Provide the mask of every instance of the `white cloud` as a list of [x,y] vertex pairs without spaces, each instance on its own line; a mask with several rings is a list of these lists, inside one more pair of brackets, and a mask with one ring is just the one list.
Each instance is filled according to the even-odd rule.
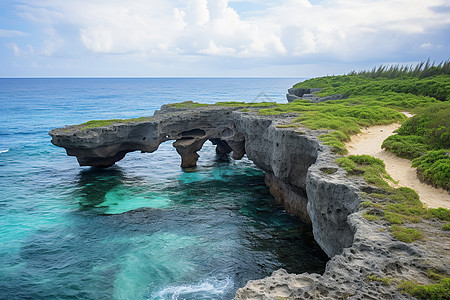
[[16,43],[11,43],[8,45],[12,48],[14,56],[18,57],[23,56],[30,56],[34,54],[34,50],[32,46],[28,44],[24,47],[23,48],[19,47]]
[[22,36],[27,36],[27,34],[21,31],[14,30],[0,29],[0,38],[6,38]]
[[[71,1],[49,0],[25,0],[27,4],[20,6],[21,15],[28,20],[46,26],[47,34],[40,53],[51,55],[67,48],[68,39],[64,30],[68,26],[75,31],[78,42],[86,50],[94,53],[113,54],[135,54],[151,57],[170,54],[183,55],[201,55],[243,57],[290,57],[307,58],[313,55],[330,55],[335,58],[350,59],[373,56],[377,54],[397,51],[406,44],[407,38],[399,38],[424,34],[434,28],[444,28],[450,26],[450,12],[436,12],[434,7],[445,5],[446,0],[325,0],[313,5],[307,0],[295,0],[273,1],[272,6],[246,17],[239,15],[239,12],[230,7],[229,2],[247,2],[251,4],[252,0],[190,0],[186,1],[170,0],[135,0],[131,1],[111,0],[85,0]],[[20,32],[0,30],[0,36],[19,35]]]

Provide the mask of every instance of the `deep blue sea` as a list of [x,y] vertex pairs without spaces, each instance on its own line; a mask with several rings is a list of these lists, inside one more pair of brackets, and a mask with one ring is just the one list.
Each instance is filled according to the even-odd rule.
[[0,299],[232,299],[235,291],[249,280],[261,278],[280,268],[293,272],[323,272],[327,258],[314,241],[309,228],[275,204],[264,183],[264,174],[247,159],[236,161],[226,156],[217,156],[212,145],[207,142],[200,152],[198,168],[181,170],[179,157],[169,141],[152,154],[130,153],[113,167],[106,169],[79,167],[75,158],[66,155],[64,149],[52,146],[48,130],[94,119],[127,118],[149,116],[163,104],[191,100],[203,103],[213,103],[221,101],[270,101],[285,102],[285,90],[301,79],[263,79],[149,78],[145,79],[0,79]]

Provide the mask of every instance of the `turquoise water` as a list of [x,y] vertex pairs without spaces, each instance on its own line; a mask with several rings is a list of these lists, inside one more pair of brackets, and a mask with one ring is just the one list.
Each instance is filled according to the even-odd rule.
[[282,267],[292,272],[322,272],[327,258],[314,241],[310,229],[275,205],[264,183],[264,174],[248,160],[235,161],[227,156],[216,156],[213,145],[207,143],[200,152],[199,167],[183,170],[179,167],[180,158],[169,142],[162,144],[159,150],[150,154],[130,153],[114,167],[103,170],[79,167],[74,157],[68,157],[62,149],[51,145],[48,131],[56,127],[84,122],[91,119],[126,118],[150,115],[163,104],[188,100],[209,103],[221,101],[252,101],[259,95],[284,103],[284,90],[299,80],[291,79],[0,79],[0,256],[0,299],[231,299],[237,289],[251,279],[261,278]]

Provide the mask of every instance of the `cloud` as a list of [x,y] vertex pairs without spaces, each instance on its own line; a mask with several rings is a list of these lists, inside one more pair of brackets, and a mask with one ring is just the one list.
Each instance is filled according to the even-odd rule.
[[[427,37],[430,32],[448,29],[450,25],[450,11],[441,7],[449,8],[445,0],[324,0],[317,3],[306,0],[292,0],[266,1],[250,14],[242,14],[236,9],[232,8],[233,4],[246,5],[247,10],[255,0],[135,0],[131,1],[113,0],[83,0],[71,1],[49,0],[22,0],[22,5],[17,6],[23,18],[43,28],[44,38],[37,53],[49,56],[79,50],[79,55],[89,53],[93,55],[133,55],[157,60],[161,57],[176,56],[198,56],[227,57],[239,59],[254,58],[270,58],[274,62],[289,59],[306,62],[320,57],[345,61],[366,60],[375,57],[383,58],[401,54],[413,45],[422,45],[420,49],[435,49],[429,45],[447,43]],[[0,30],[0,37],[24,35],[20,31]]]
[[9,46],[10,47],[12,48],[14,56],[18,57],[21,56],[30,56],[34,54],[34,50],[32,46],[28,44],[23,48],[19,47],[16,43],[10,43]]
[[27,34],[21,31],[14,30],[0,29],[0,38],[8,38],[22,36],[27,36]]

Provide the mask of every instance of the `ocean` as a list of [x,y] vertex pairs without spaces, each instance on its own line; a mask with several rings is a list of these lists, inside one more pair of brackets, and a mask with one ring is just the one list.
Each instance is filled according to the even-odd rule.
[[0,79],[0,299],[232,299],[235,291],[249,280],[262,278],[281,268],[294,272],[323,272],[327,258],[313,238],[310,228],[275,204],[264,183],[264,174],[247,158],[236,162],[228,156],[216,156],[213,145],[208,142],[199,153],[200,157],[197,168],[185,170],[180,168],[180,158],[170,142],[163,143],[155,153],[130,153],[113,167],[106,169],[80,167],[74,157],[67,156],[64,149],[52,146],[48,130],[95,119],[131,118],[151,115],[164,104],[191,100],[202,103],[229,101],[259,102],[264,101],[286,102],[285,90],[302,79],[214,78],[91,78],[87,79]]

